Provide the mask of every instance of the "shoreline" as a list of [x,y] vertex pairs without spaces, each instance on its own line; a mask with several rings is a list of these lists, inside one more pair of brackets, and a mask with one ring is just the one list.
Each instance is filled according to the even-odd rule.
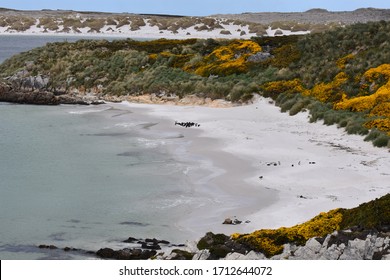
[[[129,107],[148,108],[147,114],[166,120],[170,120],[174,127],[174,121],[191,121],[202,124],[200,129],[185,128],[179,129],[191,142],[183,157],[190,156],[189,160],[201,160],[204,172],[208,168],[212,175],[203,180],[194,175],[189,179],[196,185],[200,185],[199,191],[205,192],[215,199],[225,194],[224,203],[217,204],[216,212],[211,215],[208,207],[179,222],[179,226],[190,228],[201,235],[209,231],[228,234],[237,232],[248,233],[260,229],[292,226],[306,221],[322,212],[337,208],[350,208],[389,193],[390,163],[386,161],[389,152],[385,149],[372,147],[371,143],[364,142],[362,136],[350,135],[335,126],[326,126],[321,123],[309,123],[307,113],[300,113],[295,116],[284,115],[269,99],[261,98],[250,105],[224,108],[213,108],[201,106],[188,106],[158,105],[126,103]],[[244,222],[239,225],[222,225],[225,218],[236,218]],[[172,129],[169,127],[161,127],[158,129]],[[213,146],[205,146],[211,142]],[[237,187],[238,181],[243,183]]]
[[[305,222],[322,212],[337,208],[350,208],[390,193],[388,153],[387,149],[373,147],[370,143],[364,142],[361,136],[348,135],[336,126],[326,126],[320,123],[309,123],[306,112],[293,116],[282,113],[269,99],[259,98],[253,104],[223,108],[216,108],[201,106],[182,106],[162,104],[145,104],[124,102],[107,104],[111,108],[124,109],[136,113],[136,119],[142,123],[146,120],[151,124],[142,128],[142,133],[151,134],[152,139],[165,140],[164,147],[181,166],[188,166],[188,170],[182,172],[188,176],[182,183],[192,191],[186,191],[184,201],[179,196],[172,201],[179,201],[180,213],[171,220],[172,236],[176,233],[180,243],[185,243],[189,249],[209,231],[229,235],[233,233],[249,233],[261,229],[287,227]],[[117,240],[111,239],[99,245],[120,249],[125,245]],[[200,127],[185,128],[180,126],[175,126],[175,121],[192,121],[200,124]],[[239,219],[243,223],[236,225],[223,225],[224,218]],[[159,230],[145,237],[163,238],[172,242],[171,236],[160,236]],[[187,198],[194,198],[197,203],[186,203]],[[171,247],[166,247],[162,252],[167,253]],[[199,203],[199,198],[204,199],[203,203]],[[84,247],[73,243],[78,247]]]
[[[202,204],[185,212],[175,225],[179,231],[192,233],[186,241],[198,240],[208,231],[218,232],[229,234],[244,230],[248,223],[246,217],[254,213],[259,209],[269,205],[276,200],[276,192],[255,184],[246,178],[256,177],[256,169],[251,162],[234,154],[218,149],[223,143],[223,139],[218,139],[207,137],[207,129],[199,128],[185,128],[175,125],[175,120],[191,121],[185,117],[175,119],[165,114],[160,114],[159,109],[165,109],[169,111],[173,108],[187,110],[195,107],[187,105],[182,106],[163,104],[148,104],[124,102],[120,103],[131,109],[145,109],[145,115],[150,115],[153,119],[160,118],[160,123],[150,128],[150,133],[156,135],[160,133],[168,135],[181,135],[181,143],[176,147],[171,143],[169,148],[176,161],[189,167],[185,173],[193,197],[205,199]],[[235,225],[222,225],[226,218],[239,219],[243,223]],[[196,107],[197,108],[213,108],[219,111],[220,107]]]

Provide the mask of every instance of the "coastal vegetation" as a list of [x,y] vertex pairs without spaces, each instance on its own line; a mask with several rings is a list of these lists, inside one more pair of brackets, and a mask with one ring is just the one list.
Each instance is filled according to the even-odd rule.
[[[356,24],[345,27],[335,27],[328,31],[302,36],[254,37],[249,40],[198,39],[176,40],[135,41],[130,39],[110,42],[106,40],[81,40],[75,43],[53,43],[10,58],[0,66],[0,77],[7,81],[29,77],[48,77],[48,83],[45,89],[56,93],[92,93],[102,98],[113,95],[121,97],[146,94],[173,95],[181,98],[187,95],[194,95],[216,99],[224,99],[234,102],[247,102],[256,94],[273,98],[282,111],[293,115],[303,110],[309,110],[312,122],[322,121],[327,125],[336,125],[345,129],[347,133],[363,135],[365,139],[380,147],[389,146],[390,130],[390,23],[384,21]],[[218,23],[211,19],[203,18],[197,28],[218,28]],[[110,22],[115,23],[130,24],[128,20],[113,18]],[[132,20],[132,28],[139,28],[144,22]],[[155,21],[151,18],[148,22],[164,29],[160,21]],[[51,29],[51,19],[39,23]],[[88,22],[98,29],[102,24],[98,22]],[[182,20],[184,25],[186,18],[173,18],[167,20]],[[175,31],[171,23],[169,28]]]
[[[261,252],[267,257],[271,257],[278,254],[282,253],[284,245],[288,243],[298,245],[304,245],[309,238],[318,237],[323,237],[335,231],[349,229],[353,229],[359,231],[386,231],[390,225],[390,214],[388,210],[390,207],[390,194],[369,202],[362,204],[355,208],[349,209],[345,209],[341,208],[332,210],[328,212],[321,213],[307,222],[290,227],[283,227],[276,229],[261,229],[249,234],[234,234],[231,236],[233,240],[248,247],[249,249]],[[197,247],[204,248],[208,247],[202,241]],[[221,236],[215,235],[221,239]]]

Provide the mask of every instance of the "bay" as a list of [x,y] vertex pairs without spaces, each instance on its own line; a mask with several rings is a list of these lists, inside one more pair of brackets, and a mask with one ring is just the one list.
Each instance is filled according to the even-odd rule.
[[[202,198],[193,196],[190,183],[185,175],[186,171],[191,163],[178,160],[174,151],[189,143],[179,135],[166,133],[153,128],[164,120],[149,117],[144,110],[131,109],[121,104],[110,104],[86,107],[73,105],[51,106],[20,105],[0,103],[0,259],[83,259],[91,256],[76,253],[66,253],[61,250],[38,250],[39,244],[54,245],[60,248],[72,247],[95,251],[103,247],[119,248],[128,237],[165,239],[177,243],[184,243],[189,235],[188,230],[179,228],[176,224],[188,210],[204,202]],[[0,36],[0,61],[17,52],[25,51],[50,41],[80,39],[71,37],[9,36]]]

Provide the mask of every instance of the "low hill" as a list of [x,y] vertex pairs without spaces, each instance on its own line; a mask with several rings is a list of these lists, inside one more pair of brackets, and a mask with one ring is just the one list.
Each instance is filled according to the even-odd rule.
[[0,34],[10,34],[14,33],[33,34],[98,34],[122,36],[156,38],[240,38],[247,39],[253,36],[269,36],[302,34],[320,32],[342,26],[358,23],[374,22],[388,19],[390,15],[390,10],[372,9],[361,9],[350,12],[329,12],[325,10],[315,9],[301,13],[254,13],[213,15],[205,17],[198,17],[167,15],[159,15],[120,13],[84,12],[60,10],[23,11],[0,9]]
[[[75,43],[54,43],[16,56],[4,62],[0,67],[0,77],[4,79],[3,92],[29,92],[28,102],[34,102],[33,95],[39,92],[52,93],[43,98],[37,98],[41,104],[47,98],[51,103],[72,102],[73,99],[60,99],[65,95],[84,95],[107,99],[116,96],[123,99],[127,96],[154,94],[158,96],[171,95],[180,98],[186,95],[192,94],[213,99],[226,99],[233,102],[246,102],[252,98],[253,94],[260,94],[274,99],[283,112],[287,111],[292,115],[304,110],[310,110],[311,121],[323,120],[326,125],[334,124],[344,129],[349,133],[362,135],[377,146],[384,147],[389,146],[390,130],[390,36],[390,22],[381,22],[360,23],[324,32],[302,36],[262,37],[255,37],[250,40],[232,40],[194,39],[178,40],[134,41],[129,39],[110,42],[105,40],[96,41],[82,40]],[[23,98],[3,94],[2,100],[23,102]]]

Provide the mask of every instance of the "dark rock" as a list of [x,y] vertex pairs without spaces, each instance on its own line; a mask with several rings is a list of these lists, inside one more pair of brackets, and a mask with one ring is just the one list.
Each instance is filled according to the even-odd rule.
[[172,247],[184,247],[187,245],[183,244],[172,244]]
[[231,220],[233,219],[228,218],[227,217],[223,223],[224,224],[233,225],[237,225],[242,223],[242,221],[237,219]]
[[119,250],[114,250],[110,248],[104,248],[97,251],[96,254],[98,256],[105,259],[129,260],[144,260],[149,259],[156,255],[158,251],[152,250],[132,249],[128,248]]
[[200,250],[205,249],[209,249],[211,246],[216,245],[220,245],[225,243],[230,237],[223,234],[215,234],[211,232],[209,232],[202,238],[201,238],[197,245],[198,249]]
[[93,101],[89,104],[94,105],[101,105],[106,104],[104,101],[100,100],[96,101]]
[[143,250],[141,254],[140,259],[145,260],[149,259],[155,256],[158,253],[154,250]]
[[145,242],[140,243],[143,245],[141,246],[144,250],[145,249],[160,250],[162,248],[156,243],[154,243],[150,244],[149,242],[149,244]]
[[53,245],[39,245],[38,248],[43,249],[49,249],[54,250],[52,249],[57,249],[59,248]]
[[221,29],[220,34],[225,35],[231,35],[231,32],[228,30],[222,30]]
[[104,248],[99,250],[95,253],[100,257],[103,258],[113,258],[115,254],[115,251],[113,249],[109,248]]
[[183,250],[178,249],[174,249],[173,251],[172,249],[172,253],[175,253],[175,256],[170,259],[172,260],[192,260],[192,259],[195,254],[193,253],[188,252]]
[[226,218],[223,223],[224,224],[230,224],[228,225],[233,224],[233,222],[230,218]]
[[134,243],[139,241],[139,240],[133,237],[129,237],[128,239],[123,241],[123,242],[128,243]]
[[171,243],[170,242],[165,240],[159,240],[155,238],[151,239],[152,238],[146,238],[144,241],[147,243],[159,244],[163,244],[167,245]]
[[145,240],[146,243],[153,243],[157,244],[158,242],[158,240],[154,238],[153,239],[147,238]]
[[58,102],[60,104],[70,104],[83,105],[87,105],[91,104],[82,98],[78,96],[76,96],[64,94],[64,95],[57,96]]
[[2,102],[6,102],[26,104],[47,105],[57,105],[60,103],[59,102],[52,92],[16,92],[12,90],[6,90],[4,91],[0,90],[0,101]]
[[316,237],[315,239],[322,245],[324,242],[326,238],[326,236],[324,237]]
[[128,260],[133,258],[134,257],[139,256],[138,251],[137,254],[133,254],[133,251],[135,250],[126,249],[122,249],[124,250],[119,250],[114,252],[114,258],[118,260]]
[[274,34],[276,36],[278,36],[279,34],[279,36],[284,34],[282,30],[276,30]]
[[210,253],[209,259],[214,260],[218,259],[223,258],[229,253],[236,252],[240,253],[244,253],[248,251],[245,246],[231,239],[230,237],[223,234],[213,234],[212,232],[208,232],[203,238],[201,238],[197,245],[199,250],[208,249]]
[[227,254],[231,252],[232,252],[231,248],[223,244],[224,245],[219,245],[213,246],[213,247],[209,249],[210,253],[208,260],[218,260],[218,259],[226,257]]

